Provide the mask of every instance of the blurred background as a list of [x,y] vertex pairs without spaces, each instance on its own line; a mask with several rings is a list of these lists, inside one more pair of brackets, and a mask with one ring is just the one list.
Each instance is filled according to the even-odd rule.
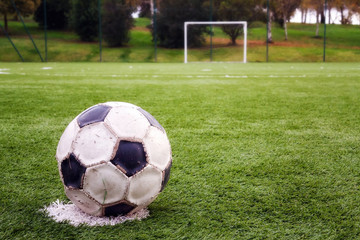
[[[360,58],[360,0],[166,0],[42,0],[0,0],[0,62],[14,62],[18,61],[33,62],[45,61],[56,62],[184,62],[184,21],[247,21],[247,62],[357,62]],[[244,32],[243,25],[216,25],[207,24],[188,26],[188,62],[242,62],[244,49]]]

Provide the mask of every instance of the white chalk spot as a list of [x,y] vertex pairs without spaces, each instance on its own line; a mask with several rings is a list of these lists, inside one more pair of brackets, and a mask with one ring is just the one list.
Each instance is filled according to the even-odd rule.
[[1,72],[0,70],[0,74],[11,74],[8,72]]
[[87,214],[81,210],[75,205],[72,203],[64,203],[60,200],[56,200],[56,201],[47,206],[40,210],[45,213],[51,218],[57,222],[66,222],[74,226],[84,225],[93,226],[115,225],[127,222],[125,221],[141,220],[149,216],[149,210],[146,208],[140,210],[133,214],[128,216],[108,217],[97,217]]
[[51,67],[44,67],[41,69],[45,70],[54,69]]

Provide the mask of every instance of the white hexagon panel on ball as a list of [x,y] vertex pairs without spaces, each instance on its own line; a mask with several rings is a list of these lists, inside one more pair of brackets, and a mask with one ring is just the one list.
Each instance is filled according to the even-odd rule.
[[117,140],[116,136],[107,128],[103,122],[91,124],[81,128],[75,140],[73,145],[74,149],[74,153],[83,164],[87,167],[93,165],[98,164],[103,161],[110,161],[114,148],[116,144]]
[[77,206],[83,211],[90,214],[94,216],[102,216],[102,208],[100,204],[86,194],[81,190],[77,189],[70,189],[66,188],[65,191],[66,196]]
[[104,103],[104,104],[111,107],[126,107],[135,109],[138,108],[136,105],[130,103],[124,102],[108,102]]
[[93,198],[102,204],[110,204],[124,199],[125,195],[128,185],[128,177],[124,174],[111,163],[104,163],[93,167],[87,168],[85,174],[83,187],[85,191],[89,193]]
[[151,127],[148,132],[148,133],[144,139],[144,142],[145,148],[148,154],[148,159],[149,163],[157,167],[162,170],[165,170],[171,161],[171,149],[169,141],[165,132],[155,127]]
[[62,160],[66,158],[71,151],[72,149],[72,144],[80,128],[79,127],[75,119],[71,122],[70,122],[68,126],[67,126],[60,139],[57,147],[56,156],[57,160],[61,162]]
[[129,191],[127,199],[132,203],[139,205],[142,205],[146,203],[150,204],[149,203],[154,200],[161,190],[162,180],[162,172],[158,169],[150,165],[149,165],[142,170],[142,171],[131,177],[130,182]]
[[140,140],[144,137],[146,133],[148,128],[150,127],[150,123],[148,121],[145,116],[135,109],[131,107],[113,107],[105,119],[105,121],[113,130],[119,138],[131,140],[136,139],[140,139]]

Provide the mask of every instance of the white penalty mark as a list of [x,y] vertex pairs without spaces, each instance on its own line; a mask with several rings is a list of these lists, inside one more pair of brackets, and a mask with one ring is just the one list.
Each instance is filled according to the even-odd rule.
[[47,206],[40,210],[46,214],[56,222],[66,222],[74,226],[84,225],[91,226],[118,225],[127,221],[140,220],[149,217],[149,210],[146,208],[140,210],[128,216],[106,217],[100,217],[92,216],[80,210],[77,206],[70,202],[69,203],[65,203],[57,199],[56,201]]

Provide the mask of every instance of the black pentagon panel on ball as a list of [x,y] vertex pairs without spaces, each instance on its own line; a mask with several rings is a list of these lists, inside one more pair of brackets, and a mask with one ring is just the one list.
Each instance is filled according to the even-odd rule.
[[164,175],[165,175],[163,180],[161,190],[160,189],[161,193],[164,189],[166,185],[169,180],[170,176],[170,170],[172,166],[172,163],[170,163],[168,167],[164,170]]
[[77,121],[80,127],[81,128],[87,125],[98,122],[103,122],[111,108],[110,106],[101,105],[97,105],[90,108],[85,111],[78,117]]
[[70,156],[61,163],[61,172],[63,177],[64,183],[67,187],[79,189],[82,187],[82,180],[86,170],[86,167],[85,167],[81,165],[73,154],[70,155]]
[[161,124],[149,113],[143,109],[142,108],[138,108],[138,112],[139,110],[147,119],[151,125],[158,128],[162,131],[165,132],[165,131]]
[[142,143],[136,142],[124,141],[120,141],[115,157],[111,160],[111,164],[112,163],[120,168],[128,177],[132,176],[141,170],[147,165],[146,156]]
[[111,206],[107,207],[105,207],[104,215],[107,216],[118,216],[125,215],[132,211],[135,207],[131,205],[124,202]]

